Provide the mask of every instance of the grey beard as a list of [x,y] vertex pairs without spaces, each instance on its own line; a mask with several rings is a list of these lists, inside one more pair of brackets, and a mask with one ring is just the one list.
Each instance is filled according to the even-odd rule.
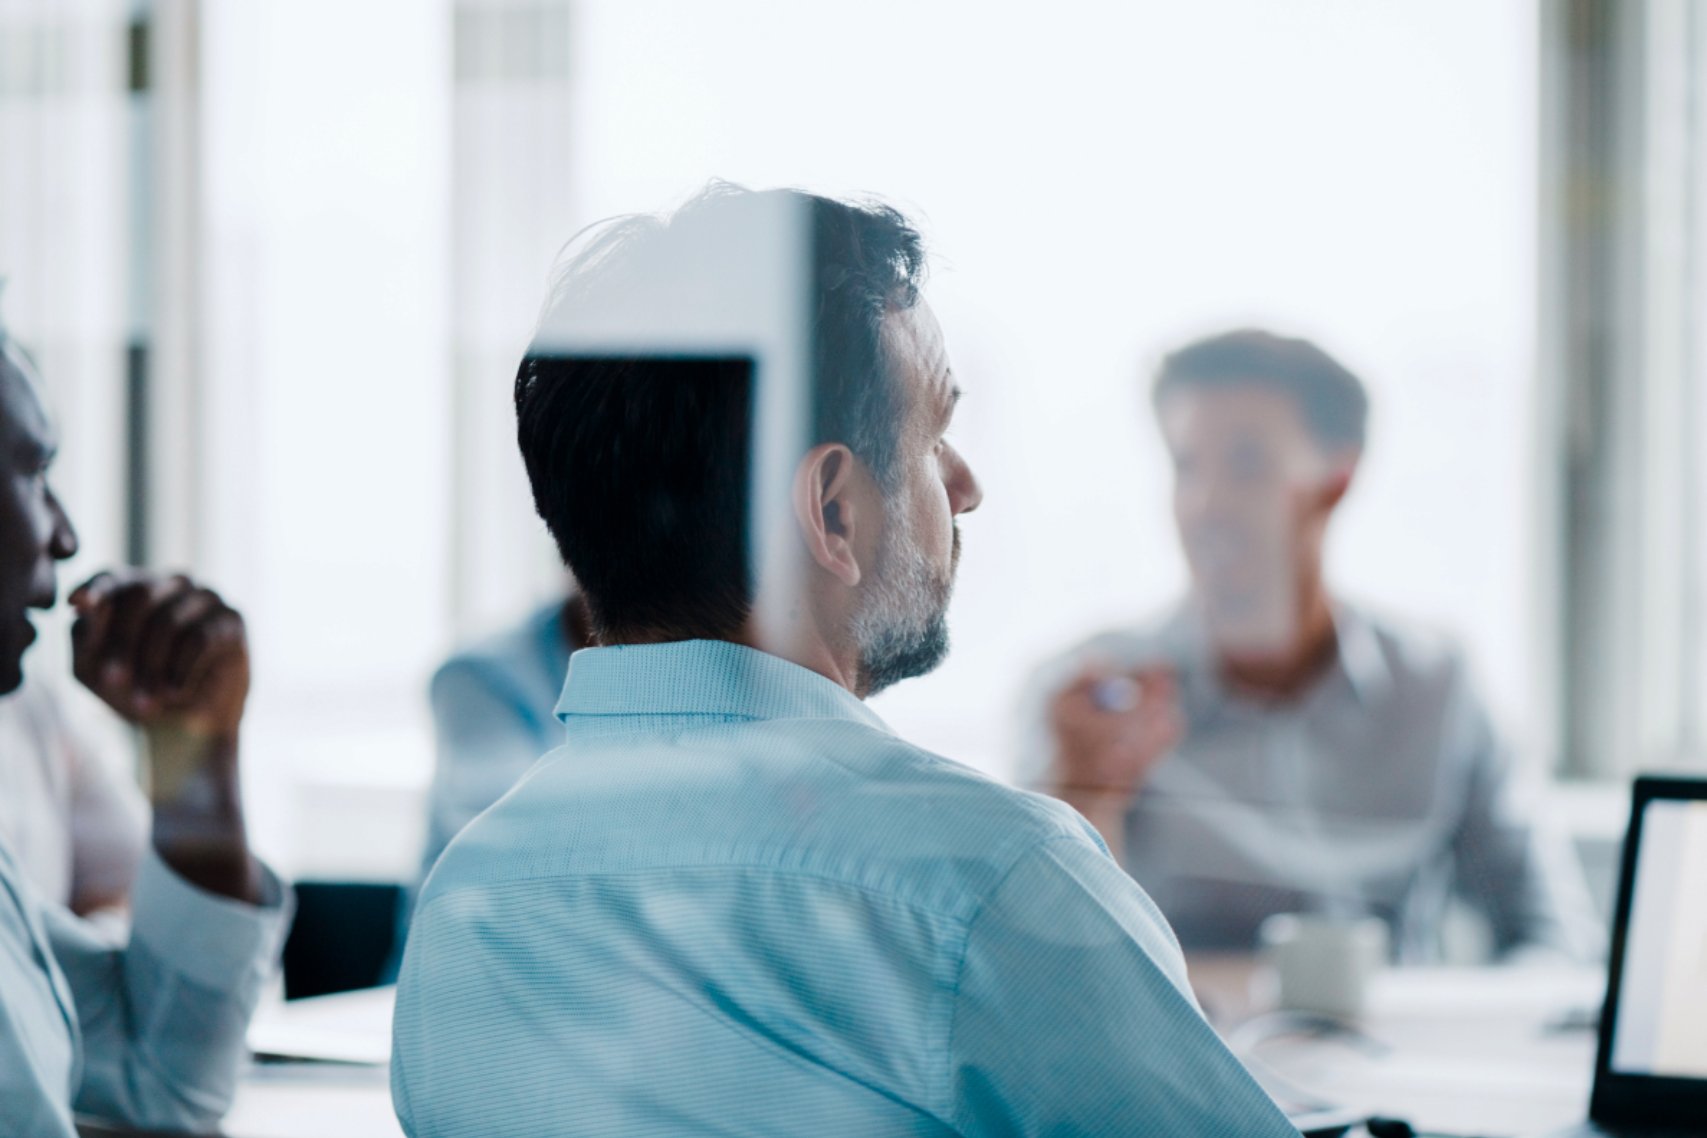
[[946,613],[959,553],[959,532],[955,530],[953,554],[948,580],[939,579],[919,552],[909,528],[892,532],[879,553],[877,571],[867,600],[854,620],[853,632],[868,697],[901,681],[930,673],[946,659],[950,644]]

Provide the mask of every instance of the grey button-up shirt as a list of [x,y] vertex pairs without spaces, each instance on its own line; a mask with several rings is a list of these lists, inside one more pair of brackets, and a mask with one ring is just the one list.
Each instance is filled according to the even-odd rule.
[[1457,894],[1486,916],[1497,951],[1539,947],[1581,958],[1597,953],[1601,934],[1569,846],[1543,827],[1469,680],[1461,655],[1442,638],[1394,626],[1346,605],[1335,610],[1339,649],[1336,663],[1298,700],[1282,704],[1255,702],[1226,690],[1200,622],[1188,605],[1154,626],[1103,633],[1044,666],[1024,703],[1024,745],[1016,771],[1021,784],[1046,787],[1053,750],[1047,719],[1048,701],[1093,657],[1124,666],[1170,662],[1177,670],[1187,735],[1154,769],[1126,812],[1125,866],[1164,911],[1186,949],[1251,949],[1264,918],[1282,912],[1374,914],[1389,922],[1400,961],[1436,958],[1449,901]]

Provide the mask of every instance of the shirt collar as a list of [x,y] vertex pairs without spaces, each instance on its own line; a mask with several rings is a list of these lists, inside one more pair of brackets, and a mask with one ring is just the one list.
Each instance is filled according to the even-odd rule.
[[[1306,700],[1334,677],[1342,677],[1355,698],[1362,704],[1378,700],[1391,688],[1393,677],[1370,620],[1354,606],[1336,602],[1332,608],[1336,639],[1336,658],[1333,668],[1304,696]],[[1215,655],[1198,608],[1188,599],[1166,623],[1163,635],[1186,666],[1188,684],[1196,688],[1197,697],[1208,703],[1217,703],[1228,697],[1218,672]]]
[[1351,606],[1339,604],[1334,609],[1339,669],[1360,701],[1367,703],[1378,699],[1390,689],[1393,681],[1392,673],[1371,622],[1360,612]]
[[779,657],[725,641],[696,640],[659,644],[588,648],[573,653],[556,715],[572,731],[588,719],[685,715],[754,720],[787,719],[845,719],[892,733],[891,729],[859,699],[833,681]]

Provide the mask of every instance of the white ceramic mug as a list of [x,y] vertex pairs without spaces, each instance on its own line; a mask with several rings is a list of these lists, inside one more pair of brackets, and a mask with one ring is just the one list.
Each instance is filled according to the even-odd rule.
[[1266,919],[1259,932],[1262,960],[1274,973],[1281,1008],[1321,1013],[1347,1018],[1357,1018],[1364,1010],[1370,980],[1388,963],[1389,931],[1384,921],[1373,917],[1340,917],[1316,914],[1279,914]]

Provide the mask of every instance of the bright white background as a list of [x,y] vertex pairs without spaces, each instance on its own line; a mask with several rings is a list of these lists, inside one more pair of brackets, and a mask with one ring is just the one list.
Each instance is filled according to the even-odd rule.
[[1525,590],[1534,291],[1536,26],[1530,5],[1463,0],[1424,4],[1323,0],[1144,3],[790,5],[748,2],[586,3],[576,24],[573,193],[580,219],[673,203],[712,175],[746,183],[880,194],[915,211],[940,258],[933,291],[967,398],[960,440],[987,488],[985,508],[964,524],[966,550],[953,618],[956,652],[940,673],[879,698],[878,706],[905,734],[997,771],[1006,771],[1011,699],[1032,663],[1084,633],[1164,606],[1184,580],[1166,511],[1166,470],[1141,389],[1147,367],[1183,338],[1246,323],[1319,338],[1372,386],[1375,434],[1364,476],[1334,537],[1332,573],[1350,595],[1453,631],[1468,643],[1504,722],[1523,735],[1533,712]]
[[[195,454],[191,561],[249,614],[258,667],[246,762],[256,841],[289,871],[407,872],[432,753],[423,689],[433,666],[463,636],[524,612],[553,578],[509,441],[508,385],[558,246],[580,225],[614,213],[671,207],[711,178],[882,195],[915,213],[938,258],[932,290],[967,397],[957,434],[987,489],[984,510],[968,520],[950,663],[878,700],[880,710],[909,738],[1004,774],[1014,697],[1036,661],[1100,626],[1135,619],[1175,598],[1184,579],[1167,514],[1166,468],[1142,391],[1147,368],[1181,339],[1246,323],[1317,338],[1367,379],[1376,401],[1372,453],[1333,540],[1333,574],[1351,596],[1454,632],[1467,644],[1507,730],[1530,739],[1543,718],[1526,581],[1535,568],[1532,446],[1538,32],[1533,4],[1479,0],[1217,0],[1030,4],[872,0],[860,4],[590,0],[569,5],[568,82],[542,81],[525,59],[514,82],[458,79],[456,30],[481,13],[562,7],[463,0],[258,0],[198,6],[196,402],[179,446]],[[1,99],[12,153],[109,154],[113,132],[72,131],[84,99],[73,92],[47,112],[32,96]],[[116,473],[79,448],[106,404],[59,384],[74,505],[110,536]],[[43,175],[2,235],[15,255],[45,218],[70,238],[89,229]],[[13,322],[26,342],[93,336],[75,297],[39,318],[23,278]],[[48,281],[57,262],[44,253],[11,271]],[[56,5],[27,3],[28,18],[51,22]]]

